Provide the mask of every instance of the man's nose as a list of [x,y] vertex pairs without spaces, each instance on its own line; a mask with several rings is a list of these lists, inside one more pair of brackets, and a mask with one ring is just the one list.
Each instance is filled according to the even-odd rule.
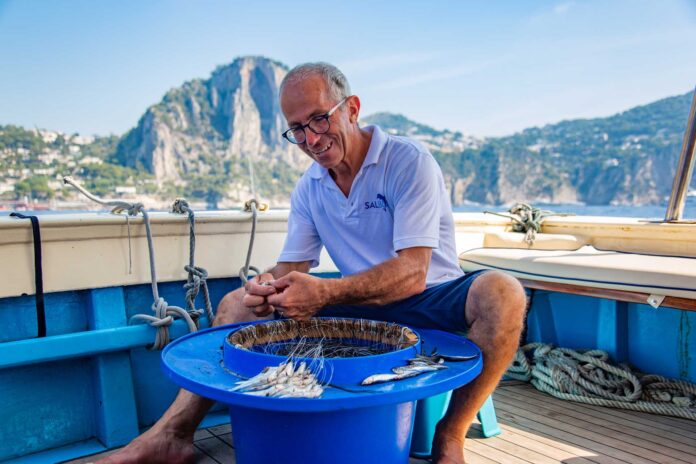
[[306,140],[305,142],[308,146],[312,146],[316,144],[319,140],[321,136],[321,135],[315,133],[307,128],[306,130],[305,128],[305,134]]

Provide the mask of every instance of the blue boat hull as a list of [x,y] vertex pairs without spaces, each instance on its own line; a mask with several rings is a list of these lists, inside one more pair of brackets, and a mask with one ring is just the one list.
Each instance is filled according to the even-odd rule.
[[[144,325],[128,325],[129,318],[136,313],[150,313],[151,301],[150,285],[129,286],[46,294],[47,338],[35,339],[37,326],[33,295],[0,299],[0,316],[3,322],[0,332],[0,462],[54,462],[98,452],[125,444],[155,422],[174,398],[178,388],[165,378],[160,368],[160,353],[146,348],[154,339],[154,329]],[[528,341],[541,341],[572,348],[600,348],[608,351],[615,360],[629,363],[643,371],[696,382],[696,313],[542,291],[535,291],[528,321]],[[218,279],[208,282],[214,304],[227,292],[241,285],[238,279]],[[171,304],[184,306],[182,282],[160,284],[160,294]],[[209,416],[205,425],[227,422],[227,412],[218,406]],[[172,326],[172,336],[179,337],[187,332],[183,322],[179,321]],[[208,321],[203,320],[201,326],[208,327]]]

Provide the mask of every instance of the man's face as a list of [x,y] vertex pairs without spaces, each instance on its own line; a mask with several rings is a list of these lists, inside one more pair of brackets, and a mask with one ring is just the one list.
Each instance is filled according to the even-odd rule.
[[[304,80],[286,85],[280,97],[280,103],[289,127],[307,124],[311,118],[327,113],[337,102],[332,98],[322,77],[318,76],[311,76]],[[325,134],[316,134],[309,129],[305,127],[306,140],[298,146],[321,166],[328,169],[332,169],[339,165],[344,158],[350,125],[349,117],[346,109],[348,104],[344,104],[329,117],[330,127]]]

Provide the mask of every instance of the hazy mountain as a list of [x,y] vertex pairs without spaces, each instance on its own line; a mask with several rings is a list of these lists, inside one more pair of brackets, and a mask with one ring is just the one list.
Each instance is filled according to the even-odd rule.
[[[281,140],[285,122],[279,108],[278,87],[288,68],[264,57],[244,57],[216,69],[208,79],[195,79],[167,92],[160,102],[149,107],[134,128],[122,137],[99,138],[93,141],[74,135],[0,125],[0,194],[5,198],[31,196],[48,197],[61,186],[57,180],[63,174],[73,174],[103,195],[131,191],[169,201],[177,196],[205,200],[212,205],[222,201],[230,205],[251,197],[251,169],[257,194],[277,204],[287,204],[291,190],[310,159],[297,148]],[[692,95],[688,93],[642,106],[605,118],[571,120],[525,130],[512,136],[485,139],[420,124],[399,114],[379,113],[363,118],[360,124],[378,124],[389,132],[413,137],[428,147],[441,165],[454,205],[465,203],[508,204],[518,201],[555,203],[580,202],[591,204],[638,204],[663,203],[670,191]]]
[[688,94],[668,98],[605,118],[571,120],[538,128],[531,128],[507,137],[487,139],[479,148],[465,150],[458,155],[437,154],[449,183],[454,204],[469,201],[499,204],[523,200],[559,203],[579,201],[588,204],[654,204],[663,202],[670,193],[693,93]]
[[391,133],[410,137],[420,141],[431,151],[437,151],[445,153],[461,153],[464,149],[471,148],[478,148],[481,144],[483,140],[470,136],[464,135],[460,132],[454,132],[447,130],[441,131],[426,125],[415,122],[402,115],[385,112],[381,112],[368,116],[361,121],[366,124],[373,124],[377,125]]

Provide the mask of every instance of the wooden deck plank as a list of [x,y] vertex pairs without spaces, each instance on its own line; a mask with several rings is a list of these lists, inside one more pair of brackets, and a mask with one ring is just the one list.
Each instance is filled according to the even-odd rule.
[[[609,408],[593,405],[564,402],[568,404],[576,404],[585,409],[596,411],[603,414],[619,417],[635,422],[639,422],[652,428],[656,428],[668,433],[682,436],[688,438],[689,442],[693,440],[696,433],[696,422],[676,417],[658,415],[625,409]],[[526,384],[524,388],[515,389],[514,392],[524,395],[528,392],[536,392],[544,396],[545,394],[535,389],[532,385]]]
[[534,461],[526,460],[511,454],[503,450],[488,444],[488,440],[468,440],[466,443],[465,448],[479,455],[484,456],[498,463],[513,464],[534,464]]
[[472,450],[468,446],[465,450],[465,458],[467,464],[499,464],[501,461],[496,461],[476,452]]
[[613,408],[606,408],[598,409],[585,407],[585,403],[576,403],[567,401],[561,406],[548,402],[549,396],[531,387],[529,388],[519,388],[514,391],[515,397],[529,401],[533,404],[555,405],[571,411],[577,412],[600,419],[609,421],[624,428],[620,429],[629,433],[631,429],[639,431],[644,433],[635,436],[643,437],[647,440],[665,446],[671,447],[692,455],[696,457],[696,449],[693,442],[696,438],[692,433],[690,437],[679,434],[670,432],[654,426],[654,424],[646,424],[640,421],[630,419],[624,417],[612,414]]
[[[543,442],[532,438],[528,435],[524,435],[514,428],[506,427],[501,427],[503,431],[496,439],[509,442],[539,454],[544,457],[544,461],[557,463],[564,460],[573,458],[573,464],[591,464],[595,462],[583,457],[592,454],[580,449],[576,449],[576,452],[571,452],[561,448],[558,442],[551,441]],[[480,424],[473,424],[472,429],[482,432]],[[488,440],[482,437],[478,439]]]
[[194,437],[194,442],[205,438],[209,438],[215,436],[207,429],[199,429],[195,432]]
[[[552,453],[556,452],[587,459],[593,462],[601,462],[601,464],[615,464],[623,462],[606,456],[601,456],[590,450],[565,442],[536,430],[518,424],[513,426],[506,424],[499,420],[499,426],[504,433],[500,437],[507,437],[524,440],[528,442],[537,442],[546,449],[548,453]],[[477,423],[471,427],[481,427]]]
[[231,433],[227,433],[227,434],[216,436],[219,438],[229,445],[229,446],[234,447],[234,443],[232,434]]
[[195,460],[196,464],[221,464],[221,462],[211,457],[198,447],[195,447]]
[[605,437],[600,434],[582,429],[576,426],[567,424],[557,417],[549,418],[537,412],[530,412],[509,403],[494,394],[494,399],[498,414],[499,420],[512,426],[522,424],[533,430],[539,430],[550,436],[593,451],[598,454],[612,457],[624,462],[648,464],[656,462],[640,456],[641,449],[628,445],[629,451],[622,447],[617,448],[615,444],[609,445],[605,444]]
[[221,464],[227,464],[231,462],[233,463],[236,461],[234,448],[216,436],[214,437],[206,438],[195,442],[195,447],[200,450],[215,461]]
[[[696,462],[696,434],[692,430],[692,424],[685,424],[679,419],[624,410],[617,410],[563,401],[537,391],[528,384],[515,381],[501,383],[494,395],[502,435],[492,438],[483,438],[480,424],[475,422],[467,435],[465,452],[468,464],[549,464],[554,463],[593,464],[631,464]],[[197,464],[236,463],[231,427],[227,424],[197,431],[195,440]],[[71,464],[83,464],[95,461],[116,451],[112,451],[71,461]],[[428,464],[427,460],[411,458],[408,464]]]
[[219,435],[223,435],[231,432],[231,425],[228,423],[217,426],[208,428],[206,429],[212,434],[216,436]]
[[[630,435],[623,434],[606,427],[595,424],[568,414],[566,410],[557,411],[544,407],[530,405],[524,401],[519,401],[513,396],[507,396],[503,392],[497,393],[495,397],[498,402],[503,402],[511,407],[518,408],[521,414],[534,415],[534,420],[548,424],[555,423],[555,426],[591,440],[604,443],[614,448],[654,462],[669,464],[689,464],[689,461],[684,461],[661,452],[672,454],[668,449],[662,449],[658,452],[654,451],[650,446]],[[548,402],[561,401],[551,398]]]
[[[659,453],[652,452],[651,448],[656,445],[661,445],[659,454],[688,463],[696,461],[696,457],[693,453],[693,448],[666,438],[657,438],[652,434],[633,428],[630,424],[622,426],[611,420],[611,416],[606,415],[600,418],[586,413],[575,410],[569,402],[560,401],[548,395],[542,396],[538,394],[536,398],[527,396],[522,401],[527,408],[537,408],[541,411],[545,411],[549,414],[562,414],[574,419],[600,427],[604,435],[610,438],[643,447],[649,450],[648,457],[655,459],[654,455]],[[521,399],[519,394],[501,390],[496,394],[502,398],[506,398],[512,402]]]
[[554,464],[559,463],[557,459],[552,458],[529,447],[524,443],[511,441],[506,439],[502,435],[496,437],[467,440],[466,447],[468,448],[470,442],[482,443],[489,447],[493,448],[525,461],[537,464]]
[[498,417],[501,428],[505,431],[512,430],[516,433],[525,434],[529,436],[532,440],[538,441],[546,444],[550,447],[558,449],[569,449],[586,459],[598,464],[624,464],[631,462],[626,453],[618,453],[622,458],[616,457],[617,451],[609,448],[609,455],[605,450],[603,445],[545,425],[534,421],[528,421],[518,418],[503,411]]

